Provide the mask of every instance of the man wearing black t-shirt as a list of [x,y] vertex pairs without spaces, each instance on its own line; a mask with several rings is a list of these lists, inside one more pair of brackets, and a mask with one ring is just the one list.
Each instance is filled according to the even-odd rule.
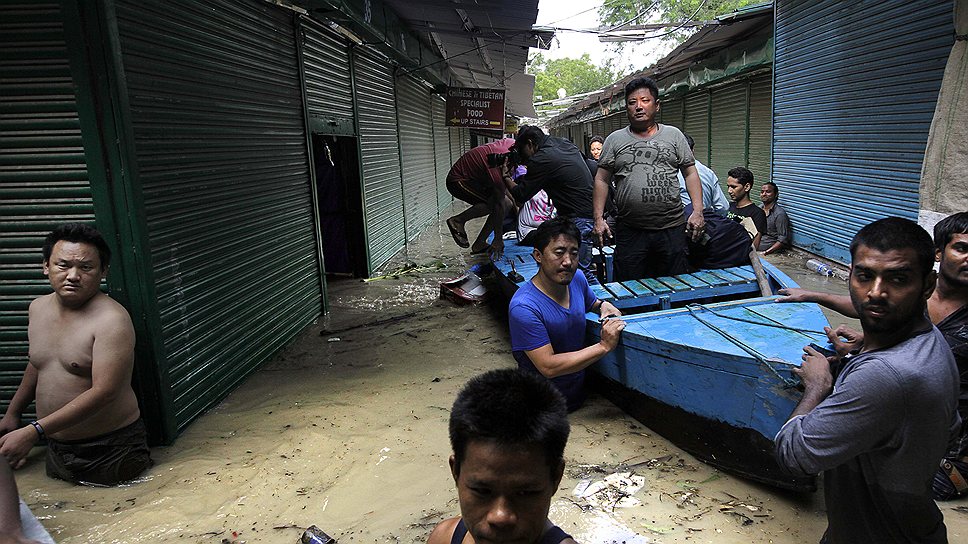
[[745,167],[735,167],[728,172],[727,189],[732,202],[728,214],[739,221],[743,218],[750,218],[754,226],[752,230],[747,226],[752,238],[752,247],[758,247],[761,237],[767,230],[767,219],[763,210],[754,204],[748,195],[752,191],[754,179],[752,172]]

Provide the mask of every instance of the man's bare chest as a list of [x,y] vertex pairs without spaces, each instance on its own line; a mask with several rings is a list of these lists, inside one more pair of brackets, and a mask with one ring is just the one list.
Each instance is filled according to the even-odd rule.
[[92,323],[77,319],[48,318],[32,318],[28,326],[29,361],[39,372],[61,368],[73,374],[90,375],[92,363],[95,337]]

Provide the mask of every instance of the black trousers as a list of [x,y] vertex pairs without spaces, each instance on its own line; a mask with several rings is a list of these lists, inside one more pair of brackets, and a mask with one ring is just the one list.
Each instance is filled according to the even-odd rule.
[[617,281],[675,275],[687,272],[688,265],[685,227],[681,225],[660,230],[644,230],[628,226],[618,222],[615,234],[614,274]]

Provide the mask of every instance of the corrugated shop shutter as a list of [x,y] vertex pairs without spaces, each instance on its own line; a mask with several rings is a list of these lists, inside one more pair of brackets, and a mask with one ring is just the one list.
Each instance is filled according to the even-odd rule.
[[674,126],[684,131],[684,102],[682,97],[675,98],[661,101],[661,107],[660,111],[661,115],[661,123]]
[[459,129],[459,139],[461,154],[462,155],[468,151],[472,148],[471,139],[470,129],[464,128]]
[[397,94],[397,101],[404,198],[404,209],[407,227],[407,239],[414,239],[437,215],[437,201],[436,174],[430,98],[429,89],[407,75],[398,79]]
[[608,117],[608,123],[606,131],[608,134],[626,127],[628,123],[628,118],[626,112],[620,110],[620,112],[613,114]]
[[437,210],[442,210],[451,205],[453,199],[446,187],[446,179],[451,165],[450,156],[450,139],[449,130],[445,125],[445,101],[435,96],[432,101],[434,148],[436,167],[437,201]]
[[689,93],[684,100],[684,117],[683,124],[680,128],[694,139],[695,143],[694,154],[702,163],[709,164],[709,110],[708,106],[709,100],[708,91],[701,90]]
[[461,142],[461,129],[457,128],[448,128],[449,133],[450,151],[450,161],[452,166],[462,155]]
[[591,131],[591,136],[600,136],[604,138],[607,134],[605,134],[605,129],[604,118],[600,118],[593,121]]
[[953,42],[952,2],[895,0],[850,3],[831,0],[779,1],[776,8],[773,176],[794,228],[796,244],[836,260],[848,261],[850,239],[862,225],[879,218],[892,215],[917,219],[920,174],[926,142],[946,62]]
[[316,21],[302,16],[300,20],[303,43],[303,62],[305,69],[306,105],[313,124],[313,132],[345,133],[346,127],[352,132],[354,112],[349,53],[345,39]]
[[[726,181],[728,171],[734,167],[747,165],[746,155],[747,101],[748,83],[746,79],[730,82],[729,84],[711,89],[711,122],[712,132],[710,140],[711,161],[706,165],[716,173],[720,180]],[[758,192],[758,187],[764,180],[754,176],[754,199]]]
[[370,273],[384,264],[400,249],[405,245],[405,236],[399,148],[397,132],[393,74],[388,59],[368,50],[359,50],[354,56],[355,75],[357,80],[357,95],[356,100],[359,118],[360,142],[362,162],[363,192]]
[[772,135],[772,72],[754,76],[750,79],[749,120],[749,140],[748,167],[754,175],[754,179],[759,183],[770,180]]
[[4,412],[21,380],[27,361],[27,309],[31,300],[51,291],[41,267],[41,249],[45,235],[59,224],[71,221],[94,223],[94,212],[63,27],[63,17],[58,3],[0,4],[0,160],[0,315],[0,411]]
[[189,0],[154,3],[124,0],[116,5],[140,184],[142,188],[150,253],[166,360],[159,363],[172,388],[175,425],[180,430],[205,409],[211,406],[322,313],[321,281],[292,13],[261,1],[227,0],[199,3]]

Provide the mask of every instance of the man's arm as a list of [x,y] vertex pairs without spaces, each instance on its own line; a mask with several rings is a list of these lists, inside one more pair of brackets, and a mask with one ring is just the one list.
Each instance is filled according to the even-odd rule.
[[687,220],[687,229],[691,234],[693,240],[698,240],[701,235],[704,225],[702,191],[701,182],[695,164],[680,168],[680,170],[684,178],[686,186],[693,208],[693,212]]
[[603,322],[601,328],[601,341],[577,351],[556,354],[550,343],[532,350],[525,351],[525,353],[541,374],[549,378],[560,376],[577,372],[589,366],[614,349],[617,345],[620,333],[626,325],[621,319],[613,318]]
[[618,317],[622,315],[621,311],[611,303],[600,299],[598,299],[591,305],[590,311],[599,313],[601,318],[603,319],[607,317]]
[[783,249],[784,245],[782,242],[778,241],[762,252],[765,255],[769,255]]
[[782,288],[777,293],[782,296],[777,299],[777,302],[814,302],[851,318],[858,318],[859,316],[848,295],[839,295],[819,292],[798,288]]
[[0,437],[19,428],[23,412],[35,398],[37,379],[37,372],[35,367],[28,362],[22,380],[9,405],[5,414],[0,422]]
[[[37,421],[48,436],[81,423],[113,401],[130,385],[133,367],[135,337],[132,323],[126,312],[120,309],[112,312],[96,329],[92,355],[92,386],[59,409]],[[0,437],[0,454],[4,455],[14,468],[18,468],[24,464],[27,454],[39,438],[38,430],[28,425]]]
[[604,218],[604,212],[606,201],[608,197],[608,187],[611,179],[612,173],[609,169],[603,166],[599,165],[594,181],[593,196],[593,203],[594,233],[599,241],[599,245],[603,245],[606,238],[611,237],[612,234]]
[[903,400],[905,392],[896,375],[881,362],[875,359],[853,368],[838,384],[837,389],[829,393],[832,381],[827,359],[813,350],[805,347],[806,356],[800,374],[804,381],[804,397],[776,436],[776,456],[780,465],[795,474],[812,475],[837,466],[878,445],[890,445],[890,435],[906,409]]

